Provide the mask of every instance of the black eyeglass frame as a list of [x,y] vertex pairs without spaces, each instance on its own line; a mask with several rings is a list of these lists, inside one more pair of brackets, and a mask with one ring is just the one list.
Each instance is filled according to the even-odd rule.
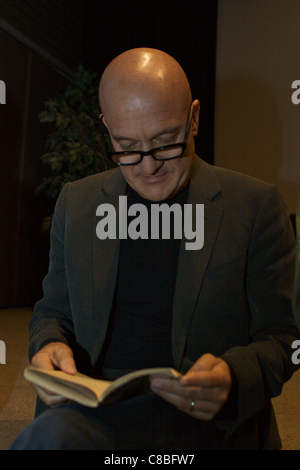
[[[193,104],[191,104],[190,113],[189,112],[188,123],[186,133],[183,142],[168,145],[155,148],[148,151],[131,151],[113,152],[108,150],[107,144],[103,130],[102,126],[101,129],[102,135],[104,142],[107,157],[117,166],[130,166],[138,164],[142,161],[143,157],[147,155],[151,155],[155,160],[160,161],[172,160],[181,157],[184,153],[187,147],[188,140],[190,132],[192,120],[193,112]],[[181,147],[182,147],[181,153],[175,157],[163,158],[157,158],[154,154],[156,151],[168,149],[174,147]],[[116,162],[112,159],[114,155],[127,155],[129,154],[140,155],[140,159],[136,162],[124,163]],[[103,119],[104,115],[102,113],[101,118],[101,123],[104,127]]]

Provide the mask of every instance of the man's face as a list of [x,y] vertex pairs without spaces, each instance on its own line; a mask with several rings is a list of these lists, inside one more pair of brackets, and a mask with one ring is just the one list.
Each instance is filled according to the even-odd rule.
[[[190,111],[190,107],[183,110],[177,110],[171,107],[169,109],[151,108],[148,112],[124,107],[123,110],[109,116],[107,124],[109,129],[113,146],[116,152],[132,150],[137,150],[147,151],[157,147],[183,142],[186,133]],[[193,136],[197,135],[199,110],[199,101],[194,101],[193,106],[193,118],[190,132],[188,138],[187,149],[181,157],[172,160],[160,161],[155,160],[151,155],[145,155],[140,163],[129,166],[121,166],[121,171],[128,184],[141,196],[145,199],[158,202],[172,198],[186,187],[190,177],[195,153]]]

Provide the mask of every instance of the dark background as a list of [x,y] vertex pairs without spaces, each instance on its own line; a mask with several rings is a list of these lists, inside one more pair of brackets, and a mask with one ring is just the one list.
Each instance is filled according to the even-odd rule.
[[106,2],[99,0],[82,1],[78,0],[1,0],[0,23],[0,79],[6,83],[6,104],[0,106],[0,308],[32,306],[42,296],[42,281],[48,269],[49,236],[41,233],[42,219],[51,213],[54,204],[50,201],[36,196],[34,192],[44,174],[40,159],[45,149],[45,140],[51,128],[38,122],[38,114],[43,108],[43,102],[63,91],[71,80],[80,63],[98,72],[100,77],[108,63],[115,57],[126,50],[137,47],[150,47],[160,49],[172,55],[183,67],[189,79],[194,99],[198,98],[201,102],[201,117],[199,135],[196,140],[197,153],[206,161],[213,163],[215,75],[216,49],[217,0],[110,0]]

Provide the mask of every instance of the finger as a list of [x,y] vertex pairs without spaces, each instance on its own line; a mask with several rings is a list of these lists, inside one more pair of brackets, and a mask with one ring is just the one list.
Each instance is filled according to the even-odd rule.
[[206,422],[210,421],[214,418],[215,414],[208,413],[199,411],[200,412],[196,411],[198,412],[187,412],[187,414],[196,419]]
[[54,370],[55,368],[53,364],[53,361],[50,355],[41,351],[35,355],[32,359],[31,364],[32,366],[45,370]]
[[190,401],[187,405],[186,412],[186,413],[195,418],[201,419],[204,420],[208,420],[213,419],[213,418],[217,413],[220,409],[219,405],[213,402],[203,401],[199,400],[195,400],[193,408]]
[[[207,421],[213,419],[213,418],[221,408],[221,405],[217,403],[209,401],[197,400],[188,398],[161,390],[156,394],[179,410],[197,419],[202,419],[200,420]],[[193,401],[195,404],[192,410],[191,408],[191,404]]]
[[189,373],[180,380],[180,384],[184,387],[193,387],[214,388],[222,386],[223,382],[223,374],[222,376],[216,371],[211,371],[209,372],[199,372]]
[[32,359],[31,364],[35,367],[46,370],[53,370],[58,369],[70,374],[74,375],[76,372],[76,367],[72,351],[66,344],[62,343],[50,343],[40,350]]
[[[208,388],[227,386],[227,385],[231,378],[231,374],[230,369],[227,363],[221,359],[215,358],[213,356],[209,357],[203,357],[195,364],[195,368],[190,369],[185,376],[181,379],[180,384],[183,386],[198,386]],[[200,368],[203,367],[203,370],[196,370]],[[204,369],[206,366],[206,370]]]
[[182,384],[184,384],[187,382],[194,382],[195,380],[195,374],[199,373],[200,372],[209,372],[213,370],[216,365],[220,362],[220,359],[219,359],[214,356],[210,354],[205,354],[196,361],[190,369],[184,376],[181,380]]
[[182,386],[179,381],[175,381],[166,379],[165,380],[159,379],[154,379],[151,383],[151,387],[152,391],[164,398],[167,396],[162,394],[169,394],[174,396],[179,396],[185,400],[183,401],[189,404],[195,399],[203,401],[216,402],[220,401],[221,392],[219,387],[209,388],[202,387],[196,386]]
[[198,419],[207,422],[207,421],[211,421],[215,416],[219,410],[213,410],[201,410],[187,411],[186,414],[196,419]]
[[196,361],[190,369],[189,372],[208,371],[212,370],[215,366],[217,364],[222,360],[218,358],[211,354],[204,354]]
[[56,361],[56,365],[58,369],[67,373],[73,375],[76,373],[76,367],[72,351],[68,348],[69,349],[58,348],[55,352],[54,356]]
[[163,391],[175,394],[179,394],[180,395],[183,393],[187,393],[187,390],[183,389],[183,388],[177,380],[168,379],[156,377],[150,379],[150,388],[155,392],[159,391]]

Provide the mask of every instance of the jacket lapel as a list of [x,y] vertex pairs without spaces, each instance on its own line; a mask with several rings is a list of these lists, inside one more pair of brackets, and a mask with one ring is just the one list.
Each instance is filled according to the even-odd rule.
[[174,302],[172,339],[174,363],[177,369],[186,368],[182,363],[184,356],[185,349],[189,327],[205,274],[213,249],[221,223],[223,216],[223,210],[219,200],[217,205],[211,201],[221,190],[212,167],[196,157],[190,184],[189,194],[187,203],[193,205],[193,220],[195,220],[196,214],[196,204],[204,204],[204,247],[200,250],[185,250],[185,238],[183,238],[181,245],[178,266]]
[[[94,344],[94,349],[91,354],[93,363],[96,362],[105,339],[108,324],[113,302],[118,270],[120,246],[119,233],[119,196],[126,195],[127,184],[120,171],[116,171],[108,181],[103,186],[98,202],[94,206],[93,211],[94,215],[93,234],[93,257],[92,261],[93,265],[93,304],[94,326],[93,330],[97,336],[92,344]],[[96,228],[100,219],[96,215],[97,207],[102,204],[111,204],[116,210],[116,218],[117,226],[116,228],[117,240],[112,239],[100,240],[96,235]]]

